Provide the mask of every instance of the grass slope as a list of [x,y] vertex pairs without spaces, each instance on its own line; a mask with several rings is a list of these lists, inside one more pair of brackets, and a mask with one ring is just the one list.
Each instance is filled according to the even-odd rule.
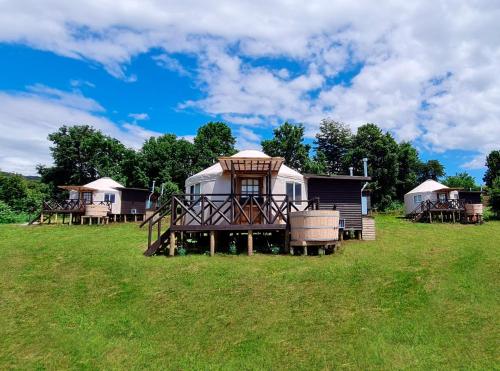
[[500,222],[491,222],[481,226],[412,224],[389,217],[377,217],[378,242],[347,242],[339,254],[324,257],[254,256],[218,256],[214,258],[198,255],[168,259],[164,257],[146,258],[142,256],[147,234],[135,225],[85,226],[0,227],[0,368],[53,369],[299,369],[337,368],[354,369],[377,369],[398,368],[415,369],[450,368],[491,369],[499,367],[499,278]]

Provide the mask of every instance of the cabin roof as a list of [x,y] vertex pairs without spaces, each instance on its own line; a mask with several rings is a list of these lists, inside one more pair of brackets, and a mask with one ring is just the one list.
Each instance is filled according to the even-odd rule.
[[429,192],[433,192],[438,190],[442,190],[449,189],[449,188],[442,184],[434,180],[430,179],[428,179],[407,193],[405,194],[422,193]]
[[353,180],[366,181],[370,181],[372,178],[368,176],[360,176],[340,175],[324,175],[308,174],[304,174],[304,178],[309,179],[326,179],[347,180]]

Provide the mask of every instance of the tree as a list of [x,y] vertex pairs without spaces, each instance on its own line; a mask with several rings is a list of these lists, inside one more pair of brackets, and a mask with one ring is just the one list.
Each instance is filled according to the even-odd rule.
[[283,157],[285,164],[299,171],[305,170],[308,164],[309,158],[309,153],[311,146],[303,143],[304,139],[304,127],[302,124],[294,125],[286,122],[273,131],[274,135],[272,139],[262,141],[261,143],[264,153],[273,157]]
[[368,158],[368,174],[373,178],[369,186],[372,191],[372,203],[378,208],[382,210],[390,204],[396,197],[396,187],[398,175],[398,145],[390,133],[384,133],[377,125],[369,123],[359,127],[356,134],[353,136],[352,147],[346,157],[347,163],[354,167],[358,175],[362,173],[363,166],[362,161],[364,157]]
[[420,165],[419,174],[419,183],[423,182],[426,180],[431,179],[437,181],[445,175],[445,169],[443,165],[437,160],[428,160],[428,161]]
[[500,217],[500,176],[498,177],[497,177],[492,181],[488,191],[489,197],[489,204],[493,212],[496,214],[497,218]]
[[142,153],[131,149],[126,149],[123,156],[123,159],[120,165],[121,171],[121,176],[125,184],[129,187],[148,188],[149,186],[149,180],[146,171],[145,159]]
[[466,172],[460,172],[462,173],[457,173],[453,176],[447,176],[443,182],[447,186],[453,188],[461,188],[467,190],[478,189],[477,185],[475,183],[475,179],[471,175]]
[[494,179],[500,177],[500,150],[495,150],[490,152],[486,159],[486,164],[487,169],[483,178],[485,184],[489,187],[491,187]]
[[410,142],[401,142],[398,147],[398,172],[396,188],[397,199],[402,201],[406,193],[418,185],[418,176],[421,163],[418,152]]
[[54,163],[53,167],[38,166],[38,171],[42,178],[43,182],[50,183],[54,186],[59,185],[76,184],[78,185],[85,184],[103,176],[114,177],[117,181],[121,181],[121,172],[120,165],[125,155],[126,149],[124,145],[117,140],[103,134],[99,131],[87,125],[81,126],[63,126],[56,132],[49,135],[48,139],[54,143],[50,148]]
[[345,162],[345,157],[350,148],[352,140],[352,133],[350,129],[347,125],[328,119],[322,120],[319,128],[319,132],[316,136],[315,144],[317,153],[321,153],[325,156],[326,172],[330,174],[339,174],[346,173],[347,169]]
[[10,207],[13,210],[17,212],[29,212],[34,209],[38,209],[44,199],[48,198],[49,188],[44,184],[37,180],[28,180],[21,175],[15,174],[0,174],[0,200]]
[[186,178],[191,175],[195,158],[195,149],[193,144],[183,139],[179,139],[173,134],[165,134],[158,137],[153,137],[146,141],[141,150],[143,166],[147,179],[155,181],[158,186],[163,183],[172,182],[177,185],[178,188],[183,189]]
[[236,153],[234,146],[236,141],[229,127],[225,123],[219,122],[209,122],[198,129],[196,137],[194,139],[194,149],[196,156],[195,168],[192,170],[199,171],[214,164],[220,156],[231,156]]

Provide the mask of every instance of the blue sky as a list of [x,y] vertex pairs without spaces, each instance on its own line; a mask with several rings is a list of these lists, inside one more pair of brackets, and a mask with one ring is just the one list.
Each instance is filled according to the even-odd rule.
[[263,2],[190,1],[186,2],[125,0],[118,5],[86,0],[76,4],[54,0],[51,9],[25,1],[5,2],[0,5],[0,169],[33,175],[37,163],[50,164],[50,158],[46,136],[63,124],[90,124],[136,148],[149,136],[168,132],[191,139],[199,126],[211,120],[223,120],[231,126],[241,149],[258,148],[261,140],[271,136],[274,127],[285,120],[306,125],[307,141],[311,142],[321,119],[327,117],[348,123],[354,131],[363,123],[374,122],[400,140],[409,140],[417,146],[424,160],[437,158],[445,165],[448,175],[467,170],[481,183],[485,154],[500,147],[500,77],[497,72],[500,55],[500,33],[496,21],[500,15],[499,3],[484,1],[479,7],[465,2],[453,7],[446,3],[436,7],[433,2],[373,4],[369,2],[327,1],[310,4],[297,3],[294,7]]

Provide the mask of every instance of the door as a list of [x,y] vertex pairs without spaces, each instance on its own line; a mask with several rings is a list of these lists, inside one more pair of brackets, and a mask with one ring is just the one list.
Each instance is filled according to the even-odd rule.
[[[237,193],[240,193],[239,201],[242,206],[246,202],[248,203],[243,208],[244,212],[249,219],[253,220],[254,224],[260,224],[262,220],[259,209],[255,202],[258,202],[262,204],[263,200],[262,196],[263,192],[263,177],[237,177]],[[238,224],[249,224],[247,218],[242,214],[238,220]],[[249,196],[253,196],[252,201],[248,200]]]

